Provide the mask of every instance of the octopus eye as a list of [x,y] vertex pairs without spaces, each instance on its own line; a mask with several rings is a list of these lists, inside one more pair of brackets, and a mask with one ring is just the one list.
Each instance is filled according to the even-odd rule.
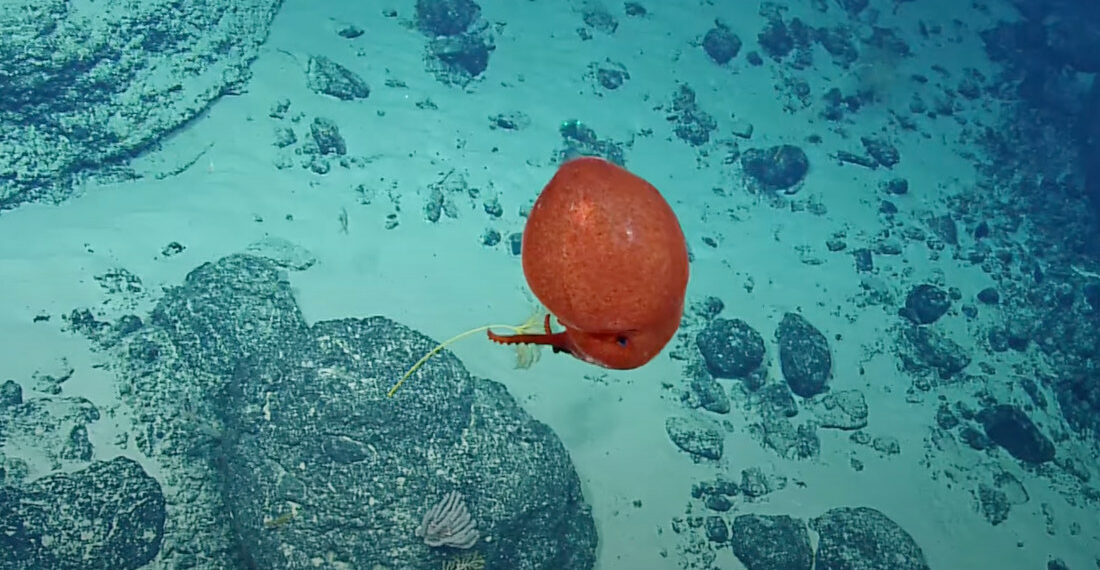
[[628,339],[626,336],[620,335],[616,337],[616,341],[618,345],[622,347],[626,347],[628,344]]

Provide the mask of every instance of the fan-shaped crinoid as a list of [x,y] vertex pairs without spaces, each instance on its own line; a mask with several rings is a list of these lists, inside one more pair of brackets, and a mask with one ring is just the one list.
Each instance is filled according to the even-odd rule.
[[456,555],[445,560],[442,566],[442,570],[484,570],[485,566],[485,560],[483,555],[476,551]]

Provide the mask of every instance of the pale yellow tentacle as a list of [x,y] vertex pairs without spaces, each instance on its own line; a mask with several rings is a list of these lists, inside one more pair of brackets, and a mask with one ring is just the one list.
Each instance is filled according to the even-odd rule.
[[[432,357],[453,343],[474,334],[492,329],[503,329],[516,334],[531,334],[542,330],[542,318],[545,313],[541,311],[533,313],[522,325],[490,324],[470,329],[440,343],[419,359],[400,379],[387,393],[387,397],[392,397],[405,381],[417,370]],[[520,344],[517,348],[517,367],[525,368],[530,366],[537,358],[537,353],[533,356],[530,349],[519,349]]]

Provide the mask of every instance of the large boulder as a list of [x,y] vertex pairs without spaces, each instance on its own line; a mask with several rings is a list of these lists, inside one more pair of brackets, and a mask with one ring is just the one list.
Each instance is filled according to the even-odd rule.
[[165,500],[160,484],[132,459],[120,457],[107,461],[99,461],[80,471],[48,475],[24,486],[0,486],[0,526],[5,530],[0,545],[0,568],[23,570],[43,569],[68,570],[99,568],[126,570],[144,567],[156,557],[163,543],[166,512]]
[[210,466],[207,472],[191,472],[182,484],[190,502],[180,508],[202,503],[226,525],[219,536],[198,514],[177,518],[174,553],[217,551],[249,568],[307,568],[322,555],[332,565],[350,568],[437,568],[449,552],[427,546],[415,531],[428,509],[452,490],[462,493],[482,537],[469,553],[482,557],[488,566],[521,570],[590,569],[595,564],[596,528],[567,451],[549,427],[531,418],[498,382],[472,377],[453,355],[445,350],[427,361],[391,399],[386,391],[435,341],[382,316],[307,323],[298,308],[285,273],[272,259],[236,254],[193,270],[182,285],[168,290],[149,317],[128,326],[81,321],[78,326],[122,357],[131,387],[130,399],[150,425],[139,427],[138,447],[166,462]]
[[1043,434],[1031,419],[1018,407],[1008,404],[998,404],[983,409],[978,415],[978,419],[982,425],[987,436],[992,441],[1007,451],[1015,458],[1026,463],[1039,464],[1053,460],[1056,452],[1053,442]]
[[778,326],[776,333],[782,374],[792,392],[804,398],[810,398],[825,391],[832,372],[831,354],[826,336],[798,313],[786,313]]
[[206,109],[219,95],[239,89],[248,76],[248,68],[264,39],[282,0],[102,0],[95,2],[70,2],[66,0],[13,0],[0,3],[0,112],[0,210],[33,200],[61,200],[70,194],[73,177],[140,153]]
[[809,570],[813,563],[813,551],[805,522],[787,515],[773,515],[745,514],[737,516],[733,521],[730,544],[735,555],[748,570]]
[[810,525],[819,535],[814,568],[820,570],[930,570],[922,550],[909,533],[894,521],[878,510],[867,507],[842,507],[832,509],[820,516],[811,520]]

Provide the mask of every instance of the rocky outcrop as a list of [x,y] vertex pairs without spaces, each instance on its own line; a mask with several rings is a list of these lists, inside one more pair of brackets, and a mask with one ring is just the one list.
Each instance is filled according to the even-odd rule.
[[147,150],[152,144],[200,114],[221,95],[240,89],[249,76],[249,66],[267,35],[270,24],[282,0],[198,0],[181,3],[173,0],[111,0],[75,3],[62,0],[17,0],[0,4],[0,58],[4,63],[0,76],[0,209],[12,208],[24,202],[40,200],[60,201],[71,194],[73,180]]

